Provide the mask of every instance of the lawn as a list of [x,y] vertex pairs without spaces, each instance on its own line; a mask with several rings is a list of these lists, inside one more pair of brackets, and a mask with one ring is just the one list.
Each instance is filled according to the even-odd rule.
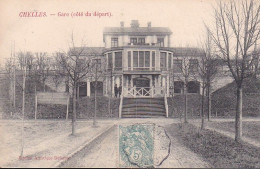
[[176,132],[176,137],[179,142],[190,149],[194,152],[202,157],[215,168],[260,168],[260,149],[250,145],[243,143],[237,143],[232,139],[224,136],[216,132],[210,130],[206,130],[200,131],[200,134],[198,134],[198,128],[190,124],[186,124],[181,127],[177,124],[173,124],[169,127],[168,131]]
[[[243,136],[248,137],[252,139],[254,139],[260,142],[260,121],[246,121],[242,123],[243,125]],[[235,122],[210,122],[212,123],[207,123],[207,124],[209,127],[218,129],[234,133],[235,131]]]

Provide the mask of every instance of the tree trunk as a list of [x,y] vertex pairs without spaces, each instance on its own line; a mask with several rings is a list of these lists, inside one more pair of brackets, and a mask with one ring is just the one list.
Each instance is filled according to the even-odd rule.
[[96,126],[96,119],[97,105],[97,100],[95,99],[97,99],[96,95],[97,89],[96,90],[97,86],[97,82],[95,82],[95,96],[94,94],[95,102],[95,106],[94,115],[93,126]]
[[184,122],[187,123],[188,123],[187,118],[187,86],[185,83],[184,92]]
[[76,131],[76,125],[75,127],[76,117],[76,94],[77,90],[76,92],[77,87],[76,89],[76,83],[74,83],[73,90],[73,95],[72,93],[73,97],[73,107],[72,122],[72,135],[75,135]]
[[20,156],[22,157],[23,156],[24,146],[24,124],[25,108],[25,95],[26,83],[25,85],[26,81],[26,68],[25,68],[23,76],[23,80],[22,95],[22,132],[21,147],[21,152]]
[[237,97],[236,110],[235,125],[235,141],[240,142],[242,138],[242,85],[237,87]]
[[46,91],[45,82],[43,82],[43,86],[44,92]]
[[208,112],[208,121],[210,121],[211,115],[211,98],[210,85],[208,85],[207,94],[207,98],[208,96],[207,100]]
[[14,67],[14,74],[13,79],[14,77],[13,82],[13,112],[16,113],[16,71]]
[[112,117],[111,108],[111,97],[108,97],[109,99],[108,107],[109,117]]
[[[113,81],[112,68],[111,71],[111,77],[110,81],[111,87],[110,85],[111,89],[111,97],[109,98],[112,99],[113,95],[113,86],[112,81]],[[110,112],[112,118],[112,112],[113,114],[112,110],[111,101],[110,99],[109,107],[111,109],[109,110]]]
[[204,122],[204,97],[205,91],[205,87],[203,84],[202,91],[201,106],[201,129],[204,129],[204,125],[205,127]]

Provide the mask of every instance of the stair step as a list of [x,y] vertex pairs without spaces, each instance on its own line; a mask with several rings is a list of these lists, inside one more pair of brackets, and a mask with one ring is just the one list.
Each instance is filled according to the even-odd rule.
[[131,108],[142,107],[157,108],[165,108],[164,104],[128,104],[124,105],[123,103],[123,108]]
[[156,98],[158,97],[153,98],[149,97],[150,98],[139,97],[135,97],[137,98],[123,98],[126,100],[164,100],[164,98],[162,97],[160,97]]
[[122,112],[141,112],[139,111],[143,112],[141,111],[146,112],[165,112],[165,109],[163,108],[158,108],[160,109],[156,108],[144,107],[141,107],[137,108],[124,108],[123,107]]
[[133,118],[141,118],[160,117],[166,117],[166,113],[165,108],[164,98],[160,97],[162,98],[125,98],[123,99],[122,112],[122,117],[128,118],[126,117]]
[[160,116],[162,115],[158,116],[154,116],[144,115],[125,115],[121,117],[124,118],[154,118],[163,117],[167,117],[165,116]]
[[159,116],[163,115],[163,116],[167,114],[164,112],[145,112],[141,111],[139,112],[122,112],[122,115],[158,115]]
[[164,104],[164,101],[145,101],[141,100],[135,101],[127,101],[123,100],[123,104]]

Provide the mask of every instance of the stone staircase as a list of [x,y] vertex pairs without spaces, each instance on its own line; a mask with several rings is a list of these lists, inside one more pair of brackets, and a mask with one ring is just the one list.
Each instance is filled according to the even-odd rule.
[[122,110],[122,114],[121,117],[124,118],[141,118],[160,117],[166,117],[165,103],[163,97],[159,97],[157,98],[123,98]]

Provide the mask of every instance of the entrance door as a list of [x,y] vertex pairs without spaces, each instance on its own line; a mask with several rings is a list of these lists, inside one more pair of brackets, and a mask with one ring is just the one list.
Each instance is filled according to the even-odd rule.
[[[134,78],[133,80],[133,84],[136,88],[137,92],[138,91],[142,88],[143,88],[145,89],[143,93],[144,96],[148,96],[146,91],[145,90],[149,91],[150,84],[150,80],[149,78],[141,77],[137,77],[139,78]],[[141,94],[137,94],[138,96]]]

